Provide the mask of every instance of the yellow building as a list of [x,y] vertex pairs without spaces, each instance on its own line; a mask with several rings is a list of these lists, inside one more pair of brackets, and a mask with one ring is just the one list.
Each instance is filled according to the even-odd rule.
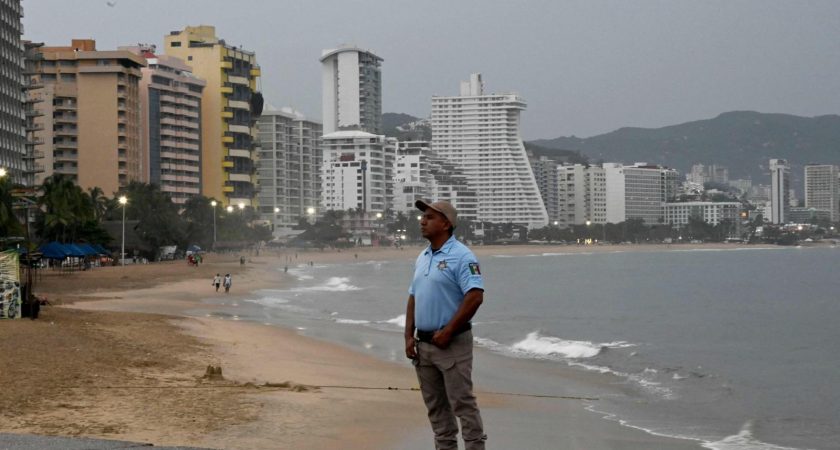
[[202,191],[203,195],[221,200],[224,204],[254,206],[257,192],[256,160],[257,156],[255,148],[257,134],[256,121],[262,110],[262,96],[257,90],[257,78],[261,75],[254,53],[229,45],[215,35],[215,26],[195,26],[172,32],[164,38],[164,53],[180,58],[192,68],[192,73],[206,81],[201,104],[202,152]]
[[94,40],[73,40],[70,47],[40,47],[35,50],[41,54],[29,81],[32,86],[27,92],[37,112],[32,129],[43,151],[42,161],[44,170],[36,176],[36,184],[42,183],[45,177],[58,173],[68,175],[82,188],[100,187],[107,196],[132,182],[142,180],[142,169],[140,147],[140,109],[139,82],[141,78],[141,68],[147,64],[144,58],[126,51],[97,51]]

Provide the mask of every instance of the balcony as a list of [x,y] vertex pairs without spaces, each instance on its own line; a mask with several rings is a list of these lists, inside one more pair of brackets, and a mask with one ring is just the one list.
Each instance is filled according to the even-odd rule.
[[54,109],[58,111],[66,110],[70,110],[74,111],[78,108],[76,103],[60,103],[58,104],[54,104]]

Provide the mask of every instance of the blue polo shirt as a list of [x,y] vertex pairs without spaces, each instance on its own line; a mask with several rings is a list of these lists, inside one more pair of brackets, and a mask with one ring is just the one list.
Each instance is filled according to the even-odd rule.
[[468,291],[475,288],[484,290],[483,281],[478,262],[472,251],[452,236],[444,244],[439,250],[433,252],[430,245],[416,259],[414,278],[409,288],[409,295],[413,295],[415,300],[415,327],[422,331],[434,331],[443,328],[454,316]]

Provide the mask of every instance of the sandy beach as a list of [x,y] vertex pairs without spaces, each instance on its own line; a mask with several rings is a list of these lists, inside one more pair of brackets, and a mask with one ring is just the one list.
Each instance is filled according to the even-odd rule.
[[[50,300],[39,319],[0,322],[0,384],[5,388],[0,400],[1,431],[8,432],[109,438],[172,445],[233,449],[318,448],[432,448],[431,435],[411,365],[392,363],[349,350],[344,346],[302,336],[296,331],[258,323],[190,315],[191,311],[207,306],[201,300],[218,295],[235,302],[256,289],[285,287],[294,282],[281,271],[285,264],[337,264],[359,259],[385,261],[414,259],[420,248],[354,249],[247,255],[248,262],[240,267],[238,255],[209,255],[203,265],[195,269],[180,261],[135,266],[98,268],[90,271],[67,274],[44,271],[36,291]],[[606,420],[586,409],[587,401],[506,396],[484,392],[477,386],[479,400],[488,426],[489,448],[511,448],[510,442],[529,442],[520,448],[613,449],[700,448],[696,442],[659,437]],[[474,248],[477,256],[585,252],[648,251],[733,248],[733,244],[696,246],[499,246]],[[209,283],[214,273],[232,273],[235,282],[231,294],[215,293]],[[568,383],[575,386],[586,375],[568,370]],[[206,376],[207,366],[222,367],[222,378]],[[504,358],[479,349],[485,359]]]

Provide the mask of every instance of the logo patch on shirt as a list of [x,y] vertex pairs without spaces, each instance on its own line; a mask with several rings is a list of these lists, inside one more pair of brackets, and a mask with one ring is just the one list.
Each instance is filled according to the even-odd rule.
[[471,275],[481,275],[480,268],[478,263],[469,263],[469,269],[471,273]]
[[437,268],[442,271],[443,269],[444,271],[447,267],[447,264],[445,260],[441,260],[438,265]]

